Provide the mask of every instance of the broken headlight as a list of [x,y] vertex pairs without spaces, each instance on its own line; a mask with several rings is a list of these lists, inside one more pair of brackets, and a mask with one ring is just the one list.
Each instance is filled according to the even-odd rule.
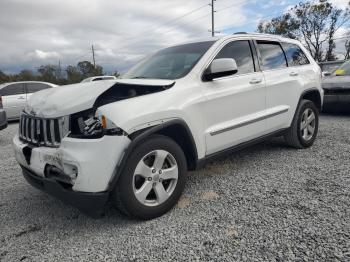
[[70,125],[70,137],[81,138],[100,138],[106,135],[123,135],[124,131],[118,127],[104,115],[95,116],[94,112],[92,110],[88,110],[73,115],[71,116]]

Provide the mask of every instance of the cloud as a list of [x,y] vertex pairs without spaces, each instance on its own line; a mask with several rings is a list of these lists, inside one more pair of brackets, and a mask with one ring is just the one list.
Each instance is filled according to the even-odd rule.
[[[63,66],[73,64],[83,60],[92,60],[91,45],[93,44],[96,50],[96,62],[104,67],[109,73],[115,70],[124,71],[144,56],[163,47],[210,36],[211,21],[209,0],[174,0],[170,1],[158,0],[132,0],[124,1],[102,0],[82,0],[78,1],[66,0],[37,0],[33,1],[21,0],[1,0],[0,15],[0,70],[8,72],[16,72],[26,68],[33,69],[43,64],[58,64],[59,60]],[[215,13],[216,29],[224,33],[230,33],[234,31],[255,31],[258,21],[263,17],[279,14],[284,6],[298,2],[297,0],[268,0],[269,9],[262,9],[263,1],[251,0],[221,0],[215,2],[217,13]],[[337,0],[332,0],[336,5],[341,5],[343,1]],[[186,16],[178,18],[194,10],[198,10]],[[257,15],[262,12],[262,16]]]
[[344,9],[348,6],[349,6],[349,1],[347,0],[330,0],[331,3],[335,6],[339,8]]
[[[206,1],[200,0],[187,1],[183,0],[168,1],[160,0],[135,0],[123,1],[101,0],[82,0],[78,1],[64,0],[38,0],[34,1],[18,0],[1,0],[0,17],[0,34],[2,38],[0,42],[0,70],[7,71],[16,71],[26,68],[32,69],[45,63],[57,64],[59,59],[62,65],[74,64],[82,60],[92,60],[91,45],[93,44],[96,50],[96,61],[109,71],[118,70],[124,70],[144,55],[166,46],[188,41],[195,38],[210,36],[209,30],[211,25],[210,8]],[[231,7],[217,13],[216,18],[217,28],[242,24],[247,20],[242,9],[247,0],[243,0]],[[229,1],[221,3],[217,1],[217,10],[233,3]],[[176,18],[198,8],[198,10],[180,19]]]
[[45,60],[57,59],[61,56],[56,52],[47,52],[40,50],[35,50],[34,52],[28,53],[27,57],[36,59]]

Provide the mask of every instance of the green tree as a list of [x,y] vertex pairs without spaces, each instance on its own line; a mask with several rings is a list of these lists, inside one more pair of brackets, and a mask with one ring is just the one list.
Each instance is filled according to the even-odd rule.
[[82,61],[78,63],[77,67],[78,69],[84,77],[85,78],[94,76],[103,75],[103,69],[101,66],[97,65],[94,67],[94,66],[91,62],[87,61]]
[[67,77],[67,83],[69,83],[69,84],[81,82],[84,78],[84,77],[78,68],[74,66],[69,65],[66,69]]
[[306,47],[317,61],[328,60],[335,59],[334,52],[335,46],[334,37],[339,28],[347,24],[350,19],[350,1],[346,9],[340,9],[335,7],[327,0],[318,0],[318,2],[302,2],[292,8],[285,14],[274,18],[270,21],[261,22],[258,26],[257,31],[263,33],[277,34],[292,38],[298,39],[304,43]]
[[82,61],[77,64],[77,66],[68,65],[63,71],[60,66],[52,65],[43,65],[38,68],[38,74],[36,74],[30,70],[22,70],[21,73],[8,75],[1,71],[0,72],[0,83],[19,81],[32,81],[34,80],[39,81],[43,81],[61,85],[77,83],[81,82],[85,78],[93,76],[103,75],[103,67],[98,65],[95,67],[88,61]]
[[3,83],[9,82],[10,81],[9,76],[0,70],[0,84]]
[[52,83],[57,83],[57,69],[58,67],[54,65],[43,65],[45,66],[40,66],[38,70],[39,74],[40,74],[39,79],[42,81],[44,81]]
[[115,71],[112,75],[118,78],[119,76],[120,78],[120,73],[117,71]]
[[33,73],[33,71],[29,70],[22,70],[18,75],[18,80],[21,81],[32,81],[37,80],[37,78]]

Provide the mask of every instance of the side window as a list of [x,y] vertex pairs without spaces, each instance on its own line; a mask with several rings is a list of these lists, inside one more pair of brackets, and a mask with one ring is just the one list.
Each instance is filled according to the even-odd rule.
[[236,61],[238,69],[238,74],[242,74],[251,73],[255,71],[254,66],[254,62],[252,53],[249,41],[235,41],[229,43],[224,47],[221,50],[217,55],[215,59],[222,58],[232,58]]
[[282,45],[286,55],[289,67],[290,66],[296,66],[310,64],[309,60],[299,46],[298,46],[294,44],[286,43],[282,43]]
[[284,53],[279,43],[275,42],[258,41],[258,46],[262,59],[262,66],[263,70],[267,70],[274,69],[283,68],[287,67],[287,64]]
[[11,84],[7,86],[0,90],[0,95],[3,96],[18,95],[23,94],[25,93],[24,89],[24,85],[22,84]]
[[27,91],[28,93],[32,93],[45,89],[50,88],[50,86],[45,84],[39,83],[29,83],[25,84],[27,85]]

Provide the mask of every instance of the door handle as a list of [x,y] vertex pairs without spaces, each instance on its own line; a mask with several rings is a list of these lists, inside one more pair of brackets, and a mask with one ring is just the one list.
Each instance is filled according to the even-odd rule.
[[298,73],[296,72],[292,72],[291,71],[290,76],[298,76]]
[[26,98],[22,96],[21,96],[16,99],[24,100]]
[[254,78],[248,83],[253,84],[258,84],[262,82],[262,79],[258,79]]

